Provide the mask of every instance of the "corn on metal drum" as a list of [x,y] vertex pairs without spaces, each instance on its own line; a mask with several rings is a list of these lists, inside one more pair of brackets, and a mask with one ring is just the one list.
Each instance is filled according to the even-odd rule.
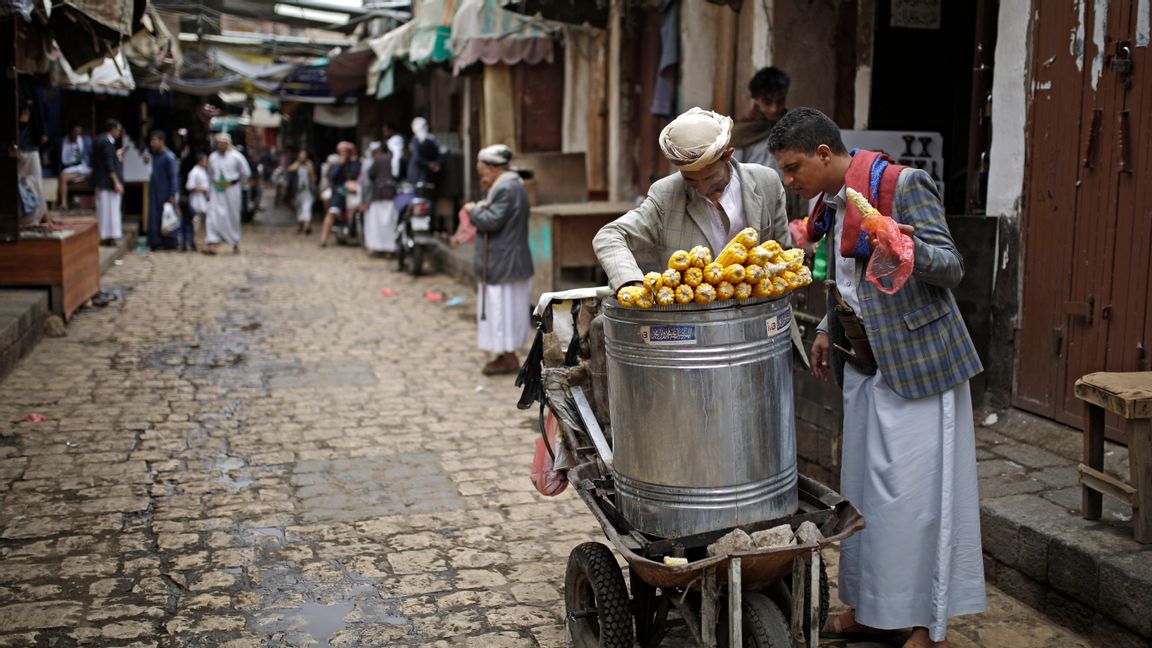
[[613,297],[605,301],[605,341],[610,398],[617,505],[622,515],[640,531],[669,539],[791,515],[798,509],[798,499],[790,326],[792,315],[787,299],[715,302],[706,306],[680,305],[644,309],[620,307]]

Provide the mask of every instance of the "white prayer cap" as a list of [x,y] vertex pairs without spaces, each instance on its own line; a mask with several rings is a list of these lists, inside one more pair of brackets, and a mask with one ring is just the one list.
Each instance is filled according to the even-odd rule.
[[230,146],[234,145],[232,139],[229,133],[225,132],[222,132],[215,135],[216,141],[222,141],[226,142]]
[[422,117],[416,117],[411,123],[411,128],[415,138],[419,141],[426,139],[429,133],[429,125],[427,120]]
[[380,149],[382,145],[380,141],[372,141],[368,146],[367,150],[367,154],[370,156],[376,151]]
[[660,134],[659,142],[662,152],[679,170],[694,171],[710,165],[720,159],[730,143],[733,125],[733,121],[730,117],[714,112],[695,107],[679,116],[665,127]]
[[478,154],[478,161],[493,166],[507,166],[510,162],[513,156],[512,150],[507,146],[503,144],[494,144],[480,150]]

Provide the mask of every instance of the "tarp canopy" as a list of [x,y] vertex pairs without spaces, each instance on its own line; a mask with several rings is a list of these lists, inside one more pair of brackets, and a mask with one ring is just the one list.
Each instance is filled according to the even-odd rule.
[[122,53],[117,53],[115,57],[106,59],[86,73],[78,74],[73,71],[66,58],[61,55],[58,60],[59,68],[63,76],[59,81],[60,85],[68,89],[101,94],[128,95],[136,86],[132,73]]
[[538,15],[547,19],[577,25],[587,24],[591,26],[603,29],[607,26],[608,11],[612,0],[500,0],[500,4],[504,9],[530,16]]
[[366,74],[376,59],[375,53],[365,42],[356,47],[331,59],[327,68],[327,80],[333,96],[340,96],[364,86],[366,82]]
[[418,66],[449,61],[452,57],[452,50],[449,46],[449,39],[452,32],[453,18],[457,11],[458,0],[419,0],[414,4],[413,31],[409,53],[409,60],[412,65]]
[[413,22],[408,22],[367,43],[377,58],[376,64],[369,66],[367,77],[367,92],[369,96],[374,96],[378,99],[384,99],[391,95],[394,89],[395,63],[408,56],[414,30]]
[[522,63],[533,64],[553,61],[553,37],[563,28],[562,24],[505,10],[500,5],[500,0],[462,0],[452,22],[451,37],[451,47],[455,58],[454,71],[458,74],[461,69],[475,62],[482,62],[489,65],[500,63],[511,65]]

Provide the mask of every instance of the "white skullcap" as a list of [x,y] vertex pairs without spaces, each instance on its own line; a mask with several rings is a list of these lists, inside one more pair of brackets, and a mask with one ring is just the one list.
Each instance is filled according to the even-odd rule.
[[230,147],[233,143],[230,133],[222,132],[215,135],[215,139],[218,141],[225,141]]
[[694,171],[709,165],[720,159],[730,142],[733,125],[733,121],[730,117],[696,107],[694,107],[679,116],[665,127],[660,134],[659,143],[664,156],[681,170]]
[[376,151],[380,149],[382,145],[380,141],[372,141],[368,146],[367,151],[368,155],[372,155]]
[[503,144],[494,144],[480,150],[478,154],[478,161],[494,166],[507,166],[513,157],[513,151],[507,146]]
[[411,127],[414,137],[419,141],[426,139],[429,133],[429,125],[427,120],[422,117],[416,117],[411,123]]

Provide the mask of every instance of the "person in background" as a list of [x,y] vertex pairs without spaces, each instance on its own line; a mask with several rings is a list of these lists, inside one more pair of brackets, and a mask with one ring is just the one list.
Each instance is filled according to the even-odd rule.
[[364,221],[364,245],[370,254],[390,254],[396,252],[397,215],[394,202],[397,192],[397,183],[394,175],[393,152],[377,142],[373,142],[369,149],[374,154],[367,168],[365,182],[361,184],[364,195],[361,208],[365,210]]
[[68,190],[70,184],[82,182],[90,177],[91,171],[92,139],[84,135],[82,127],[78,124],[73,124],[61,147],[61,168],[59,180],[60,209],[70,209]]
[[419,183],[434,184],[441,167],[441,158],[439,144],[435,137],[429,131],[429,125],[426,119],[418,117],[411,122],[413,136],[409,144],[409,158],[407,174],[407,179],[414,184]]
[[33,101],[29,100],[20,109],[18,118],[19,126],[19,157],[17,165],[19,225],[25,227],[38,225],[46,216],[47,210],[43,195],[43,185],[40,146],[45,138],[40,120],[35,113]]
[[474,263],[476,275],[479,279],[478,294],[479,299],[477,340],[480,349],[497,355],[481,369],[485,375],[513,373],[520,369],[516,351],[527,342],[531,333],[530,311],[531,307],[533,266],[528,240],[529,199],[519,175],[509,167],[513,154],[509,147],[498,143],[479,151],[476,167],[482,187],[487,187],[487,197],[482,201],[465,205],[481,238],[476,247]]
[[180,251],[196,251],[195,234],[197,221],[205,218],[208,208],[208,204],[211,186],[207,171],[208,163],[208,157],[202,153],[197,153],[195,158],[196,162],[189,172],[185,186],[188,196],[187,209],[183,215],[180,233]]
[[296,159],[289,168],[289,174],[292,179],[291,195],[293,196],[298,226],[297,233],[311,234],[311,227],[312,211],[317,178],[315,169],[306,149],[300,149]]
[[320,247],[326,247],[333,226],[337,217],[343,214],[344,210],[348,208],[349,196],[357,193],[361,165],[357,157],[356,147],[352,142],[342,141],[337,146],[337,151],[340,156],[339,161],[331,166],[328,173],[331,190],[331,197],[322,228]]
[[162,231],[163,213],[166,205],[172,205],[173,210],[178,206],[180,186],[179,182],[178,163],[175,155],[167,146],[167,136],[165,132],[156,129],[151,135],[149,144],[152,154],[149,190],[148,245],[153,250],[174,249],[178,246],[175,237]]
[[122,163],[122,153],[119,147],[119,140],[124,130],[118,120],[110,119],[105,124],[105,131],[93,140],[92,165],[92,184],[95,190],[99,235],[103,245],[117,245],[122,235],[122,223],[121,202],[124,191]]
[[776,67],[767,67],[758,71],[749,82],[748,90],[753,102],[752,109],[734,126],[731,145],[736,148],[733,156],[735,160],[747,164],[760,164],[778,171],[775,160],[768,149],[767,142],[771,129],[787,112],[786,106],[790,80],[786,73]]
[[240,253],[242,194],[243,184],[248,181],[250,174],[249,162],[233,147],[231,136],[227,133],[220,133],[215,136],[216,150],[209,156],[208,173],[212,188],[210,196],[206,221],[206,236],[204,250],[204,254],[216,254],[220,244],[225,242],[231,245],[234,253]]
[[[937,186],[925,171],[896,165],[882,154],[861,149],[848,152],[836,123],[814,108],[798,108],[779,121],[769,136],[769,147],[778,162],[784,182],[806,199],[819,198],[807,224],[810,239],[828,238],[829,314],[837,293],[859,316],[868,338],[848,342],[839,316],[827,317],[819,324],[811,355],[814,376],[824,380],[830,369],[843,391],[843,431],[841,493],[858,507],[869,524],[866,529],[841,543],[839,596],[852,610],[830,618],[821,635],[859,640],[902,628],[914,628],[904,648],[947,648],[948,619],[986,610],[974,425],[969,380],[983,369],[952,292],[964,276],[964,263],[950,234]],[[876,241],[861,230],[861,214],[845,200],[848,187],[860,192],[900,225],[902,234],[913,237],[915,254],[911,278],[896,292],[888,295],[864,277]]]

